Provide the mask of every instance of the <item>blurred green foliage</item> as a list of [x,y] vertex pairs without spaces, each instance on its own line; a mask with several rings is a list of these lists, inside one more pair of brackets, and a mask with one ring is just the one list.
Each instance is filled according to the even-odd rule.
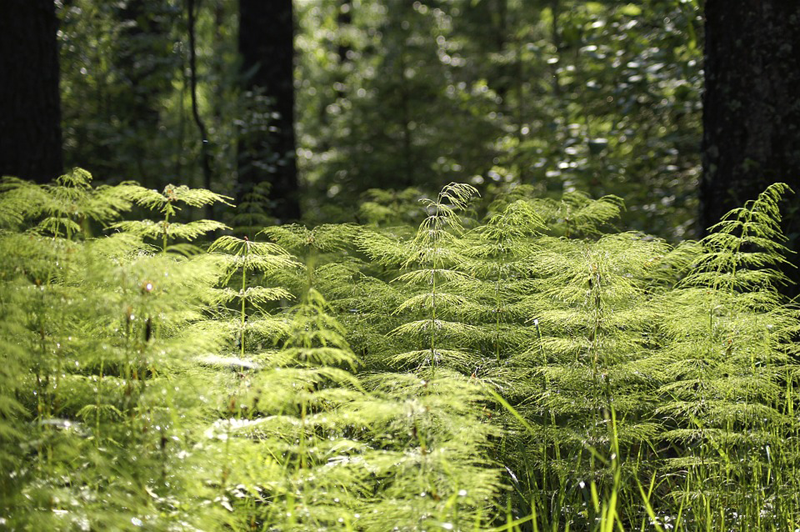
[[[611,193],[623,197],[630,207],[623,217],[625,225],[677,238],[692,230],[695,206],[694,191],[699,174],[700,102],[699,6],[695,2],[647,1],[640,3],[507,0],[454,0],[434,2],[300,2],[298,97],[300,116],[300,160],[306,181],[321,203],[341,198],[345,206],[354,193],[377,186],[437,188],[453,180],[467,180],[487,192],[523,183],[536,186],[538,193],[553,196],[576,189],[597,197]],[[350,22],[342,25],[339,13],[343,6],[350,11]]]
[[[307,221],[353,221],[353,203],[368,190],[417,188],[429,193],[452,181],[470,181],[488,199],[519,184],[532,185],[539,195],[552,198],[577,189],[595,197],[612,194],[623,198],[627,206],[621,224],[674,239],[693,235],[699,172],[702,7],[697,0],[584,1],[570,0],[299,0],[295,2],[298,159]],[[61,2],[62,85],[67,166],[80,165],[111,180],[133,179],[160,189],[169,182],[202,185],[199,134],[191,118],[188,85],[188,42],[185,6],[180,1],[124,0],[119,2],[65,1]],[[236,140],[254,128],[270,128],[270,101],[237,91],[237,4],[231,0],[206,0],[198,5],[197,41],[200,112],[208,126],[213,162],[213,189],[231,195],[236,182]]]
[[[66,167],[81,166],[110,181],[133,179],[160,190],[171,181],[194,186],[202,183],[200,151],[202,139],[192,119],[188,69],[189,59],[187,17],[183,1],[125,0],[118,2],[98,2],[90,0],[60,1],[61,84]],[[196,29],[201,38],[198,49],[199,105],[209,130],[215,175],[219,178],[218,189],[230,191],[232,184],[228,185],[235,165],[236,136],[241,128],[237,115],[252,105],[246,95],[238,95],[234,88],[236,65],[236,6],[234,2],[204,2]],[[258,120],[258,113],[253,111],[251,120]]]

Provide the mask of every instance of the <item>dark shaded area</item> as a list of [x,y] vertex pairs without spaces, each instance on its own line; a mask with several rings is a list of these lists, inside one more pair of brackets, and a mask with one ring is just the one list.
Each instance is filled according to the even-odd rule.
[[699,172],[702,10],[697,4],[658,0],[645,4],[616,2],[469,0],[407,2],[403,0],[285,2],[156,0],[72,1],[59,3],[64,155],[67,165],[85,167],[100,181],[136,180],[159,190],[171,182],[205,187],[238,198],[239,208],[225,221],[247,235],[270,223],[301,217],[308,224],[356,220],[353,207],[369,189],[415,187],[430,195],[449,182],[472,182],[486,199],[524,183],[538,196],[555,198],[576,189],[597,197],[612,193],[625,199],[624,226],[677,240],[695,235]]
[[291,0],[268,2],[260,0],[240,0],[239,50],[241,55],[242,87],[254,97],[265,97],[273,114],[270,127],[250,128],[242,134],[239,142],[237,203],[244,203],[259,184],[269,183],[270,213],[281,222],[299,219],[300,215],[295,147],[293,65],[294,45],[293,12]]
[[[159,117],[160,113],[157,105],[158,97],[170,88],[173,65],[164,57],[169,41],[165,19],[159,17],[162,13],[152,11],[153,6],[148,5],[147,0],[130,0],[120,4],[117,14],[122,28],[122,38],[116,51],[115,65],[120,75],[121,83],[117,85],[117,91],[113,92],[115,116],[123,126],[135,132],[137,137],[152,138],[158,134]],[[136,179],[155,187],[159,181],[143,165],[146,155],[146,145],[140,142],[131,146],[134,151],[134,160],[138,161],[136,174],[127,176]]]
[[0,113],[0,175],[11,175],[45,184],[62,173],[62,140],[60,120],[59,68],[57,42],[58,23],[53,0],[10,0],[4,3],[0,22]]
[[[786,182],[798,193],[800,186],[800,3],[782,0],[739,1],[707,0],[705,9],[706,19],[705,62],[706,89],[703,100],[703,176],[700,188],[701,213],[699,223],[702,231],[714,224],[727,212],[756,197],[771,183]],[[794,196],[785,201],[783,212],[785,217],[784,230],[789,238],[789,248],[797,249],[800,219],[800,200]],[[786,272],[796,282],[800,279],[797,270],[793,268]],[[799,289],[795,286],[788,290],[795,296]]]

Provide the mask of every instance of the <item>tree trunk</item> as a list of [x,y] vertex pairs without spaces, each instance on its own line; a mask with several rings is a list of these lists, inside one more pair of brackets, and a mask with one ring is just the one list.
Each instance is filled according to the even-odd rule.
[[[272,2],[261,0],[240,0],[239,49],[242,61],[243,89],[257,96],[261,95],[266,97],[272,117],[267,127],[249,128],[239,141],[238,184],[237,199],[240,204],[247,202],[249,196],[259,184],[268,183],[269,212],[281,223],[298,219],[300,214],[294,126],[293,39],[293,13],[291,0],[276,0]],[[251,117],[244,117],[246,123]]]
[[[703,101],[703,175],[700,187],[700,231],[704,232],[727,212],[758,196],[769,184],[782,181],[790,185],[796,194],[800,194],[800,2],[787,0],[706,0],[705,10],[706,22],[705,63],[706,88]],[[789,237],[788,248],[796,250],[800,241],[800,197],[793,195],[782,206],[784,232]],[[800,269],[788,267],[783,272],[796,283],[783,291],[790,297],[797,295],[800,288]],[[790,259],[798,266],[800,257],[793,255]]]
[[[704,99],[703,175],[700,192],[701,210],[699,221],[703,232],[727,212],[758,196],[769,184],[780,181],[787,183],[800,194],[800,57],[800,2],[785,0],[706,0],[705,12],[706,20],[705,67],[706,85]],[[789,214],[789,222],[796,227],[797,221]],[[792,198],[791,203],[797,207],[798,202]]]
[[337,22],[339,33],[339,41],[337,50],[339,58],[339,64],[343,65],[349,62],[348,52],[351,48],[349,43],[350,35],[344,35],[348,32],[352,22],[352,0],[340,0],[339,10],[337,16]]
[[9,0],[4,3],[0,17],[0,104],[0,175],[8,175],[46,183],[62,174],[63,170],[57,37],[58,23],[53,0]]

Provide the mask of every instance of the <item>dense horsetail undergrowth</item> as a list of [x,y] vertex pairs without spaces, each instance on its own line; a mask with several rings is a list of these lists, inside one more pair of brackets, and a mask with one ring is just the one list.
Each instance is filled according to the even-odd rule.
[[0,525],[11,530],[633,530],[794,530],[800,526],[797,312],[779,293],[784,255],[777,203],[788,188],[778,184],[724,218],[704,240],[673,246],[647,235],[606,230],[622,206],[616,197],[593,200],[573,192],[556,201],[533,198],[524,186],[494,200],[480,220],[472,208],[477,191],[468,185],[450,184],[435,198],[417,202],[415,194],[374,191],[361,208],[362,225],[278,226],[240,237],[215,220],[186,221],[179,213],[229,199],[207,191],[172,185],[159,193],[131,183],[94,187],[87,172],[77,170],[44,187],[6,177],[0,197]]

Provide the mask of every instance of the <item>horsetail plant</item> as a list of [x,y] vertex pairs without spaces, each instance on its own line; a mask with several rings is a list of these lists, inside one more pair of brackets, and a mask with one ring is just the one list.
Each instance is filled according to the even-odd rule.
[[[530,197],[531,187],[521,186],[489,203],[485,221],[468,217],[475,188],[452,183],[418,209],[410,206],[418,192],[372,193],[360,213],[373,224],[253,228],[270,242],[226,235],[211,242],[208,253],[177,240],[200,240],[225,226],[214,221],[177,223],[180,207],[203,207],[229,199],[207,191],[171,186],[162,194],[136,185],[94,186],[88,173],[76,170],[45,186],[4,177],[0,187],[0,526],[15,530],[388,530],[792,530],[800,526],[800,426],[797,416],[799,314],[779,293],[786,243],[779,229],[778,200],[789,189],[780,183],[728,215],[703,240],[672,246],[645,234],[616,232],[610,224],[623,205],[617,197],[592,200],[578,192],[547,200]],[[130,212],[137,206],[160,212],[162,221],[136,220]],[[420,226],[400,225],[424,210]]]
[[161,241],[161,251],[166,254],[170,240],[179,239],[190,241],[216,230],[229,229],[226,225],[213,220],[199,220],[182,223],[170,221],[181,209],[178,204],[198,208],[220,203],[228,205],[231,198],[203,189],[193,189],[186,186],[167,185],[163,192],[137,187],[131,191],[129,195],[132,201],[148,210],[155,211],[163,215],[163,220],[156,222],[149,220],[134,220],[118,222],[112,228],[150,239]]
[[400,396],[404,400],[385,411],[387,425],[403,419],[404,435],[395,437],[404,445],[388,456],[398,456],[393,465],[382,473],[395,479],[381,490],[384,501],[373,518],[385,524],[387,516],[405,523],[413,530],[436,526],[462,528],[471,521],[478,527],[492,511],[490,502],[499,486],[499,474],[488,455],[488,440],[496,431],[488,422],[481,404],[487,398],[473,370],[481,365],[478,356],[456,344],[466,340],[479,329],[456,319],[478,310],[479,306],[464,296],[448,290],[471,277],[460,263],[465,260],[461,214],[477,191],[469,185],[451,184],[442,189],[436,200],[423,200],[427,215],[411,241],[395,240],[379,233],[365,232],[361,239],[362,248],[380,264],[409,271],[399,274],[392,282],[404,284],[412,293],[397,306],[395,314],[422,318],[398,326],[389,333],[406,351],[389,356],[389,366],[399,369],[411,367],[416,374],[379,373],[368,380],[368,388],[383,397]]
[[357,440],[359,433],[352,428],[360,422],[347,416],[347,406],[364,394],[354,371],[359,362],[345,341],[343,327],[326,311],[327,305],[320,293],[310,287],[290,313],[289,332],[281,348],[262,358],[259,367],[247,374],[240,405],[248,415],[235,423],[223,435],[233,440],[233,451],[228,454],[232,481],[240,495],[235,495],[242,507],[243,526],[259,526],[263,524],[288,530],[352,529],[357,521],[361,497],[366,496],[365,477],[369,474],[360,457],[365,444]]
[[525,200],[518,200],[509,204],[500,212],[493,214],[486,223],[472,230],[467,236],[465,255],[471,258],[468,269],[478,283],[466,283],[470,292],[479,296],[487,311],[485,320],[491,329],[491,348],[498,363],[509,356],[509,349],[517,348],[530,339],[518,322],[514,323],[517,317],[513,311],[513,305],[519,301],[528,271],[528,263],[537,250],[536,237],[547,227],[531,203]]
[[443,188],[436,200],[424,199],[427,214],[412,241],[405,242],[389,241],[366,234],[362,239],[362,245],[367,253],[381,263],[409,270],[397,276],[393,281],[411,287],[413,295],[401,303],[394,312],[398,314],[421,314],[424,318],[399,325],[391,334],[405,339],[413,349],[393,356],[392,361],[400,367],[430,368],[433,373],[438,365],[447,365],[469,374],[478,363],[474,354],[452,344],[469,338],[477,331],[473,326],[457,320],[459,316],[477,307],[459,293],[448,292],[446,287],[469,278],[469,274],[458,267],[464,261],[461,214],[477,191],[469,185],[451,184]]
[[[261,274],[265,281],[284,271],[296,269],[301,265],[281,247],[273,243],[251,241],[246,237],[223,236],[214,241],[209,248],[209,252],[214,253],[221,261],[224,274],[223,287],[216,291],[214,300],[217,305],[226,304],[238,300],[238,311],[237,326],[230,329],[237,331],[240,358],[244,361],[246,350],[246,332],[259,333],[272,343],[285,334],[285,325],[271,318],[264,306],[270,303],[290,300],[294,297],[286,288],[261,286],[253,283],[252,278],[255,274]],[[237,290],[231,286],[233,276],[240,276],[241,280]],[[248,305],[259,314],[247,314]],[[251,283],[247,284],[250,276]]]
[[[671,427],[660,436],[676,447],[694,443],[670,462],[672,469],[682,472],[699,490],[689,494],[685,519],[715,527],[747,527],[778,526],[786,515],[795,515],[797,478],[783,473],[797,470],[797,453],[774,451],[785,448],[774,429],[778,426],[797,428],[797,420],[786,415],[795,407],[789,393],[796,381],[797,348],[793,342],[797,329],[798,311],[783,305],[777,289],[786,280],[776,267],[786,262],[777,201],[789,188],[780,183],[769,186],[758,198],[727,214],[702,241],[691,269],[676,290],[666,295],[664,329],[671,341],[669,362],[665,369],[669,380],[660,391],[668,399],[658,412],[672,419]],[[743,497],[740,485],[757,487],[752,496]]]
[[[195,481],[189,469],[182,469],[179,457],[196,420],[197,400],[190,392],[193,366],[188,355],[200,347],[215,350],[213,337],[180,337],[187,323],[199,318],[206,290],[217,278],[216,267],[206,260],[156,256],[135,236],[124,234],[93,240],[76,218],[73,226],[52,213],[80,211],[49,208],[33,215],[57,220],[36,227],[35,231],[53,232],[53,237],[4,232],[0,244],[14,253],[6,255],[2,288],[9,316],[16,323],[2,339],[14,352],[37,353],[32,359],[21,355],[15,404],[26,438],[18,440],[21,458],[34,458],[35,468],[21,459],[3,476],[3,520],[13,528],[56,530],[93,527],[122,528],[140,520],[160,529],[185,519],[201,519],[205,514],[188,499],[180,509],[170,503],[169,490]],[[73,195],[60,191],[56,199],[95,198],[88,182],[60,180],[56,185],[40,188],[43,195],[59,188],[79,188]],[[83,210],[101,214],[92,219],[103,222],[116,210]],[[29,252],[51,260],[39,262],[26,260]],[[119,205],[130,206],[127,195]],[[172,381],[178,374],[182,377],[180,385]],[[1,202],[16,200],[13,193]]]

